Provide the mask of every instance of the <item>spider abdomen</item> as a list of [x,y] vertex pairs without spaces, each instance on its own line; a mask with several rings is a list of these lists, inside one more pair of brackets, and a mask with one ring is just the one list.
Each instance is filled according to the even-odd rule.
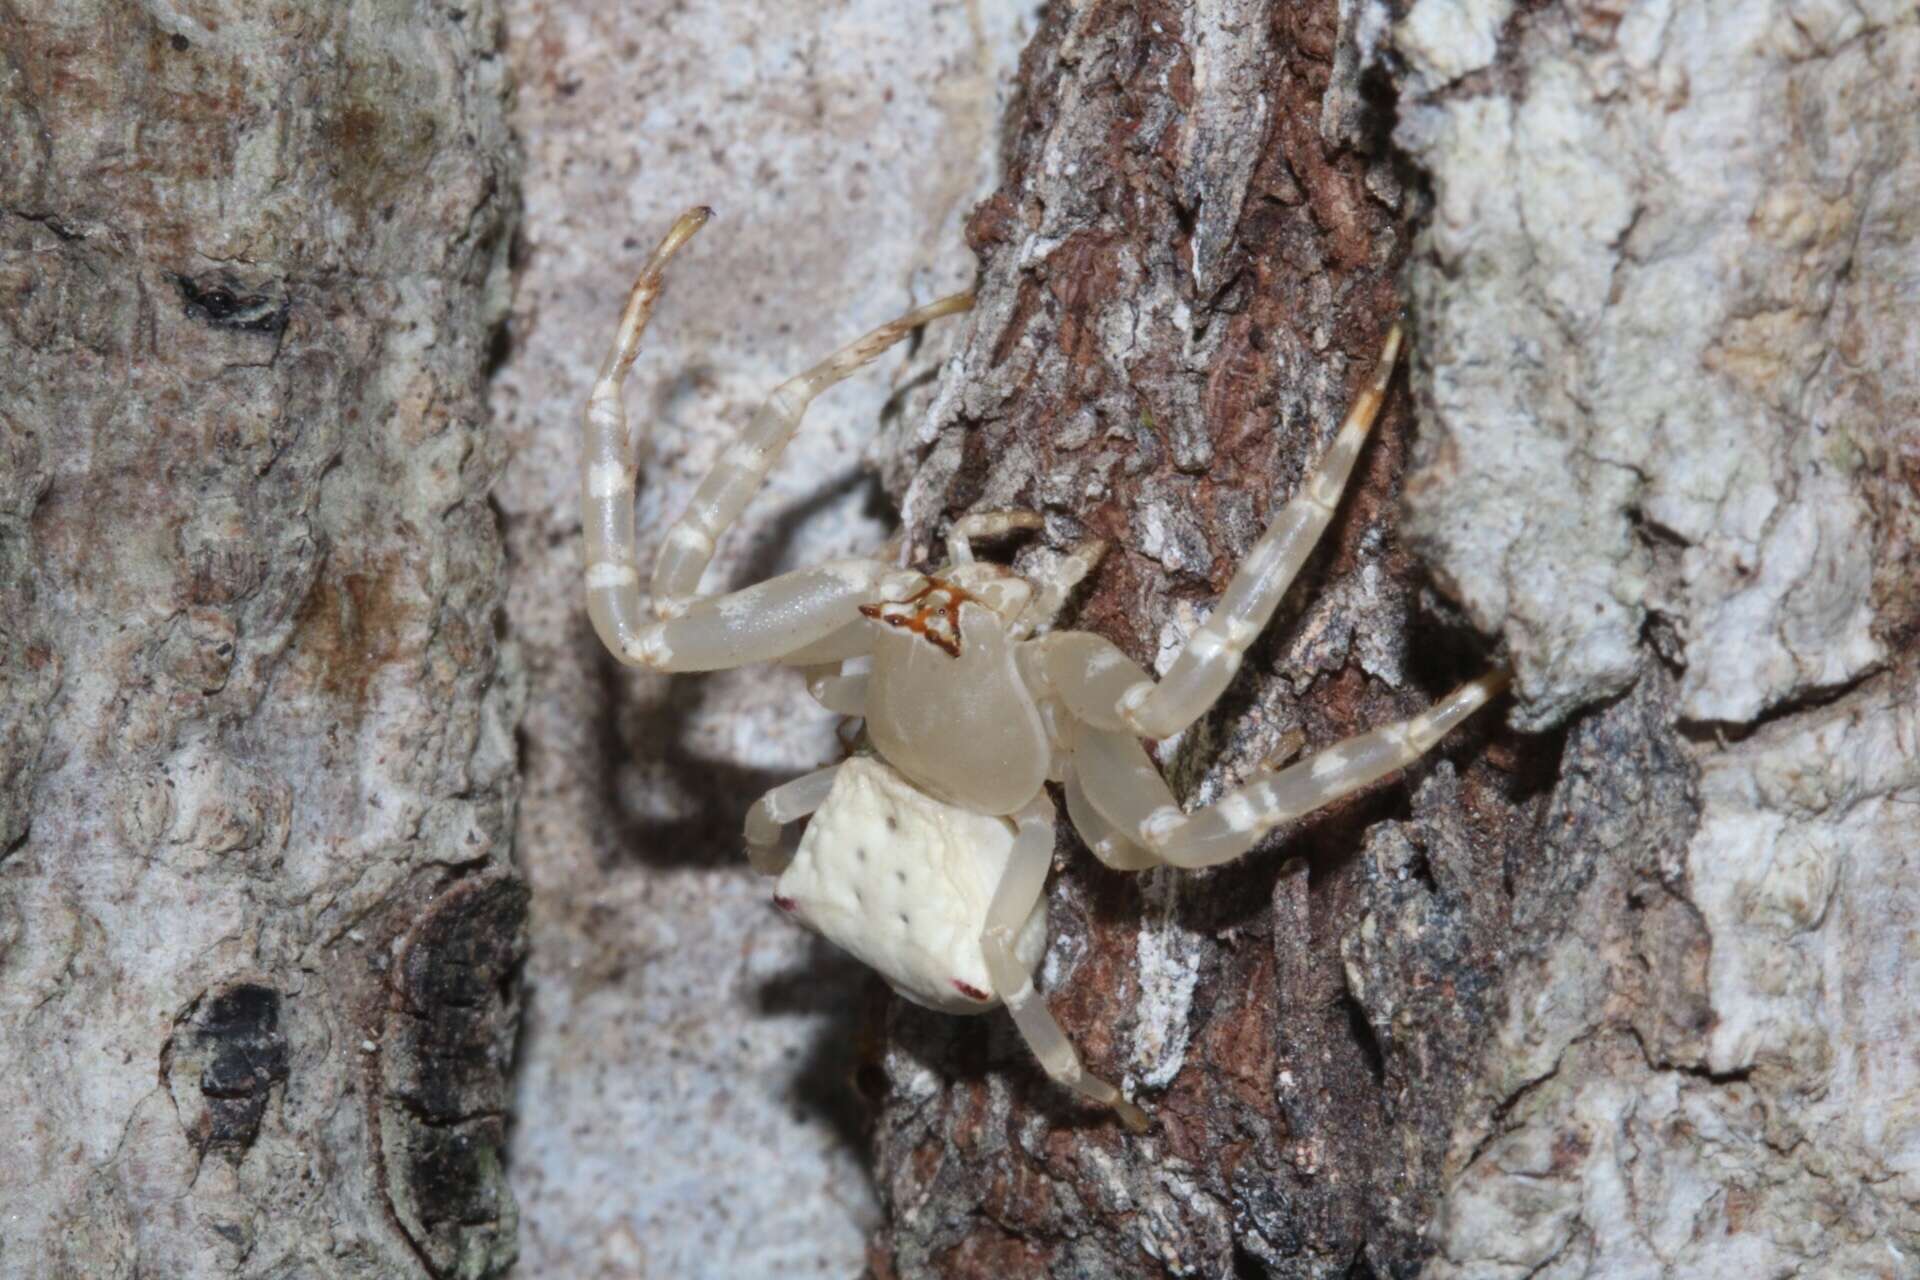
[[[812,817],[792,861],[779,880],[775,897],[782,907],[880,973],[903,996],[925,1006],[951,1012],[980,1012],[996,1003],[980,943],[991,899],[1012,851],[1014,829],[1007,820],[962,809],[928,796],[879,759],[853,758],[840,767],[827,800]],[[1044,897],[1023,924],[1015,949],[1024,964],[1036,964],[1045,947]]]

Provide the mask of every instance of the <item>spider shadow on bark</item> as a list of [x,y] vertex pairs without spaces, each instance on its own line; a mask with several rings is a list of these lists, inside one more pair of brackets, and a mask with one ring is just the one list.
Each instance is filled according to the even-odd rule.
[[[669,676],[657,701],[639,702],[630,694],[634,677],[597,643],[582,613],[578,625],[579,643],[593,650],[592,671],[599,710],[594,725],[604,777],[596,792],[605,798],[602,820],[617,862],[660,868],[746,866],[742,833],[746,810],[762,793],[829,759],[791,769],[761,768],[696,754],[685,747],[689,727],[711,694],[712,681],[728,679],[728,672]],[[786,552],[808,522],[849,497],[867,491],[867,510],[886,507],[876,481],[863,468],[847,469],[789,507],[753,535],[750,554],[725,588],[731,591],[779,573]],[[622,793],[667,791],[686,817],[651,817],[620,798]],[[776,670],[772,678],[789,685],[795,709],[812,709],[799,673]],[[636,766],[650,775],[642,785],[624,781],[620,773]]]
[[[687,748],[689,729],[725,672],[666,677],[651,696],[635,697],[635,677],[600,646],[582,612],[576,640],[594,654],[589,667],[597,708],[592,724],[601,811],[595,819],[605,833],[608,871],[707,869],[750,877],[742,831],[746,810],[766,791],[829,759],[786,768],[763,768],[698,753]],[[800,1116],[816,1118],[865,1163],[864,1152],[869,1107],[860,1100],[861,1049],[872,1021],[869,1005],[879,984],[863,966],[822,939],[808,935],[802,956],[786,970],[762,980],[741,998],[760,1017],[809,1017],[813,1023],[800,1047],[785,1101]],[[808,523],[849,499],[866,495],[861,509],[886,519],[892,512],[873,475],[857,465],[834,475],[749,535],[747,556],[721,589],[737,589],[789,568],[787,555]],[[775,669],[773,676],[796,713],[815,713],[799,673]],[[677,816],[659,816],[641,807],[647,798],[665,795]],[[794,929],[768,903],[764,929]]]
[[866,1154],[874,1105],[885,1086],[877,1083],[882,1047],[878,1033],[890,995],[876,974],[826,940],[809,935],[805,960],[763,981],[752,996],[755,1012],[762,1016],[812,1016],[816,1022],[792,1074],[788,1099],[798,1115],[812,1114],[824,1122],[846,1148],[859,1156],[863,1173],[871,1174]]

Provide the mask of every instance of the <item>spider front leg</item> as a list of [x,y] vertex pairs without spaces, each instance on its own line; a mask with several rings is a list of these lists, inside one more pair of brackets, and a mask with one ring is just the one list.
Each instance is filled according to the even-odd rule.
[[996,994],[1007,1007],[1023,1039],[1049,1077],[1094,1102],[1113,1108],[1130,1130],[1142,1134],[1148,1127],[1146,1112],[1128,1100],[1112,1084],[1087,1072],[1076,1051],[1038,993],[1031,974],[1015,955],[1015,939],[1043,892],[1053,859],[1055,811],[1044,790],[1016,815],[1017,832],[1009,861],[991,900],[980,947]]
[[605,644],[621,662],[661,673],[721,670],[785,658],[845,629],[865,603],[903,600],[925,585],[923,576],[869,560],[850,559],[789,573],[724,596],[702,599],[682,617],[644,623],[638,617],[641,601],[629,567],[624,576],[588,573],[589,610]]
[[[1082,539],[1046,567],[1026,574],[1036,590],[1030,601],[1010,625],[1009,634],[1022,639],[1054,621],[1075,587],[1098,565],[1108,547],[1104,539],[1091,537]],[[952,522],[946,537],[949,565],[956,566],[972,564],[975,560],[972,542],[976,539],[996,538],[1017,530],[1037,530],[1044,527],[1044,516],[1033,510],[999,510],[970,513]]]
[[1124,691],[1117,708],[1118,714],[1140,737],[1163,738],[1187,728],[1211,707],[1236,674],[1246,650],[1263,629],[1328,524],[1384,399],[1401,343],[1401,329],[1397,323],[1388,332],[1373,378],[1355,401],[1327,453],[1255,545],[1233,577],[1215,610],[1190,638],[1158,684],[1146,678]]
[[997,538],[1017,530],[1035,530],[1043,527],[1044,521],[1040,513],[1026,510],[979,511],[960,517],[951,524],[946,538],[949,564],[956,565],[972,564],[975,559],[971,544],[973,539]]
[[1089,536],[1075,544],[1051,564],[1028,575],[1036,590],[1032,598],[1010,628],[1010,634],[1024,638],[1056,621],[1072,593],[1102,560],[1107,549],[1106,540]]
[[798,430],[808,405],[823,391],[845,379],[930,321],[968,310],[974,301],[971,292],[947,296],[880,326],[811,369],[778,387],[700,484],[686,510],[670,530],[656,564],[653,581],[656,610],[663,616],[675,616],[695,599],[700,578],[710,562],[719,536],[736,520]]
[[712,211],[696,207],[676,221],[632,286],[617,332],[588,399],[584,416],[582,478],[589,615],[602,641],[622,662],[659,671],[709,670],[772,659],[814,643],[853,620],[859,604],[909,595],[921,580],[874,560],[852,560],[793,573],[717,600],[698,600],[695,593],[719,535],[738,517],[794,433],[812,399],[930,320],[970,308],[971,294],[952,295],[881,327],[777,390],[698,488],[688,510],[671,529],[655,568],[651,600],[639,587],[633,498],[637,472],[636,442],[628,427],[621,393],[674,254],[706,223]]

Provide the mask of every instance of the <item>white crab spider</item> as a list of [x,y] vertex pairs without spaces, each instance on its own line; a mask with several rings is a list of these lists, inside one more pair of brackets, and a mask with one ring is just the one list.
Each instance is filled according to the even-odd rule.
[[[867,557],[830,562],[717,597],[696,594],[717,540],[764,481],[812,399],[930,320],[969,309],[971,294],[946,297],[879,328],[776,390],[709,474],[663,543],[648,596],[639,586],[634,525],[635,448],[620,396],[671,257],[712,215],[697,208],[680,216],[634,284],[585,410],[583,473],[587,603],[595,631],[621,662],[660,672],[699,672],[773,660],[802,669],[812,694],[831,711],[864,718],[873,751],[776,787],[751,806],[745,832],[754,868],[779,878],[775,903],[878,970],[902,996],[937,1009],[971,1014],[1003,1002],[1047,1074],[1142,1129],[1146,1115],[1111,1084],[1090,1074],[1036,992],[1031,975],[1045,947],[1045,881],[1053,860],[1055,811],[1046,783],[1060,782],[1070,820],[1094,854],[1116,870],[1210,866],[1240,856],[1272,829],[1409,764],[1504,687],[1503,671],[1468,682],[1416,718],[1357,735],[1285,768],[1263,770],[1213,805],[1184,812],[1140,743],[1190,726],[1223,692],[1328,522],[1383,399],[1401,340],[1395,325],[1374,373],[1318,467],[1262,536],[1214,609],[1158,682],[1100,635],[1048,629],[1060,605],[1105,549],[1097,540],[1075,547],[1047,580],[1033,582],[973,557],[970,541],[1040,525],[1034,512],[980,512],[953,523],[943,567],[923,573]],[[781,827],[812,815],[792,855],[779,854]],[[871,659],[867,673],[842,671],[853,658]]]

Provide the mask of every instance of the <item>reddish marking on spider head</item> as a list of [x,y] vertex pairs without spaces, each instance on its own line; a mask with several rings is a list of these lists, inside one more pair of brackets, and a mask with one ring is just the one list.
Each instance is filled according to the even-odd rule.
[[979,597],[948,581],[930,576],[922,590],[898,602],[884,602],[860,606],[859,611],[864,616],[921,637],[952,657],[958,657],[961,651],[960,606],[968,602],[986,604]]
[[775,894],[773,898],[774,905],[782,911],[791,914],[797,910],[797,902],[793,898]]
[[987,1002],[990,998],[988,993],[957,978],[952,978],[952,984],[963,996],[976,1001]]

